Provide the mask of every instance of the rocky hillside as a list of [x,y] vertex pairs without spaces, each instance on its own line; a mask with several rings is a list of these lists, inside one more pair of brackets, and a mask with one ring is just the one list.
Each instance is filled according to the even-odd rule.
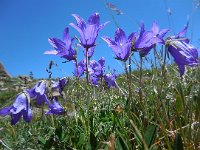
[[0,63],[0,77],[8,77],[9,79],[10,76],[5,69],[2,63]]

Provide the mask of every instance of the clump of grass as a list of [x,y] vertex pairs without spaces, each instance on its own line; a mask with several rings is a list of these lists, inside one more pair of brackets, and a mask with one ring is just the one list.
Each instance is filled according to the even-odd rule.
[[[175,66],[167,66],[166,80],[160,80],[159,73],[161,70],[149,70],[144,70],[143,75],[148,74],[148,79],[143,78],[142,83],[142,101],[139,101],[140,97],[137,88],[140,83],[135,79],[140,76],[136,70],[132,73],[137,77],[132,79],[132,89],[136,90],[132,95],[133,102],[131,110],[126,109],[126,99],[122,93],[117,89],[113,89],[109,90],[105,88],[88,88],[89,90],[85,90],[88,84],[84,82],[80,84],[76,84],[75,79],[71,79],[64,91],[65,97],[62,102],[66,112],[63,116],[43,116],[39,115],[40,111],[35,111],[34,119],[28,124],[21,121],[15,126],[11,126],[9,122],[9,118],[1,119],[0,125],[1,129],[0,139],[11,149],[28,149],[26,148],[38,149],[111,149],[113,145],[116,149],[174,149],[183,147],[186,149],[197,149],[199,145],[199,112],[200,102],[199,70],[188,69],[187,74],[182,80],[176,75],[177,73]],[[124,91],[123,85],[126,81],[125,76],[121,74],[119,85]],[[2,144],[0,147],[5,148]],[[161,84],[163,84],[161,89]]]

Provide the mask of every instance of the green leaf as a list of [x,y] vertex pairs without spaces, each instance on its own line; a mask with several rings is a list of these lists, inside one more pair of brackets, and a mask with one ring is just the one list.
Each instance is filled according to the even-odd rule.
[[58,127],[57,129],[56,127],[55,134],[55,136],[56,134],[61,141],[62,138],[62,127]]
[[180,134],[177,134],[174,141],[173,150],[183,150],[183,146],[182,139]]
[[182,101],[180,96],[178,95],[176,95],[175,107],[178,113],[184,112],[183,111],[184,109]]
[[144,135],[144,140],[145,138],[146,143],[148,146],[149,147],[155,142],[157,130],[155,129],[157,129],[156,125],[152,125],[154,124],[150,125],[149,125]]
[[124,150],[129,150],[129,148],[123,137],[120,135],[119,138],[119,142],[121,146],[123,149]]
[[97,148],[97,144],[98,144],[96,136],[91,132],[90,133],[90,142],[92,150],[95,150]]
[[41,136],[39,136],[38,139],[39,143],[42,143],[44,146],[46,144],[46,140]]
[[44,149],[49,149],[55,144],[54,141],[54,135],[52,134],[48,140],[46,142],[44,147],[46,148]]
[[85,140],[85,136],[84,133],[80,133],[79,141],[78,142],[78,146],[80,146],[80,147],[84,144]]

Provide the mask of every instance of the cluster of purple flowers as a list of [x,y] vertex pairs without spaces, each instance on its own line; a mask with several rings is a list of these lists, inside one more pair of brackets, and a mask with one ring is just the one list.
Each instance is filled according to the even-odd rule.
[[[47,92],[47,82],[44,80],[39,82],[31,89],[24,90],[23,92],[17,95],[13,104],[12,105],[0,110],[0,116],[12,115],[11,116],[11,124],[14,125],[19,121],[22,116],[23,116],[23,118],[26,122],[30,122],[32,118],[31,101],[34,100],[35,100],[36,104],[40,106],[45,103],[48,106],[49,110],[44,114],[63,114],[64,112],[64,108],[60,105],[56,99],[57,99],[57,96],[53,96],[52,98],[52,102],[48,99],[46,94]],[[62,78],[58,81],[52,81],[51,86],[52,89],[57,90],[62,96],[62,91],[66,84],[66,78]]]
[[[102,38],[108,45],[113,51],[115,55],[115,58],[121,61],[125,62],[132,56],[133,52],[139,52],[141,57],[145,57],[156,44],[161,44],[167,46],[169,52],[172,56],[177,64],[179,68],[181,77],[184,73],[185,65],[191,66],[195,66],[199,64],[198,57],[198,50],[193,46],[189,43],[189,39],[185,38],[184,35],[187,30],[188,25],[179,33],[173,36],[171,36],[165,39],[164,38],[169,31],[169,29],[160,29],[157,23],[158,22],[154,22],[150,30],[145,30],[144,24],[142,21],[139,32],[132,32],[127,38],[124,31],[120,27],[116,30],[114,39],[110,38],[111,37],[103,36]],[[71,26],[78,31],[80,35],[79,44],[83,49],[85,55],[90,59],[94,52],[96,38],[97,40],[98,33],[108,22],[100,25],[100,18],[98,13],[93,13],[89,18],[87,24],[78,14],[73,14],[78,24],[70,23],[70,27]],[[58,55],[61,57],[65,58],[69,61],[73,60],[75,63],[77,53],[72,47],[72,41],[75,39],[70,39],[69,34],[69,29],[66,27],[63,40],[61,40],[54,38],[49,39],[50,44],[56,49],[52,51],[46,51],[45,54],[51,54]],[[90,67],[90,80],[94,85],[98,85],[99,76],[98,78],[95,73],[91,73],[91,70],[101,72],[102,68],[100,63],[95,61],[90,61],[89,64],[91,63]],[[76,67],[74,75],[79,77],[83,75],[86,70],[85,64],[87,58],[80,61]],[[91,69],[92,65],[97,67],[95,69]]]
[[[74,71],[74,75],[78,77],[82,76],[88,72],[89,76],[89,82],[96,86],[99,86],[99,80],[103,78],[106,82],[108,86],[108,88],[112,87],[116,87],[116,83],[115,80],[117,77],[115,71],[111,74],[105,74],[105,59],[102,57],[99,61],[91,60],[90,61],[91,57],[93,56],[95,47],[95,42],[97,38],[98,34],[98,33],[101,29],[105,27],[108,22],[104,22],[106,23],[100,25],[100,17],[98,13],[93,13],[89,18],[87,23],[85,22],[83,18],[76,14],[71,15],[76,19],[77,23],[76,26],[74,23],[70,23],[70,27],[71,26],[78,31],[80,35],[80,39],[78,39],[79,43],[75,45],[77,45],[83,49],[84,54],[86,58],[81,60],[82,61],[77,62],[77,53],[72,47],[72,42],[73,42],[75,38],[70,39],[69,32],[69,28],[67,27],[64,32],[63,40],[62,40],[55,38],[49,38],[49,42],[53,47],[56,50],[47,51],[43,54],[50,54],[57,55],[68,60],[73,62],[75,67]],[[89,60],[87,63],[86,64],[86,60]]]
[[[160,44],[165,45],[177,64],[179,68],[181,77],[184,73],[185,69],[185,65],[191,66],[195,66],[199,65],[198,56],[198,50],[194,46],[189,43],[189,39],[184,36],[187,30],[188,25],[180,32],[177,34],[164,39],[165,35],[168,33],[169,29],[160,29],[155,21],[149,31],[146,31],[144,27],[144,23],[141,23],[139,32],[133,32],[127,38],[124,31],[120,28],[116,30],[114,39],[104,36],[102,38],[108,45],[113,51],[116,57],[115,58],[123,62],[126,62],[132,56],[133,52],[139,52],[141,57],[145,57],[156,44]],[[75,44],[80,46],[83,50],[84,54],[87,57],[78,62],[77,59],[77,51],[73,47],[73,41],[77,38],[70,38],[69,33],[69,29],[68,27],[64,30],[63,39],[51,38],[48,39],[49,43],[53,46],[54,50],[46,51],[45,54],[50,54],[57,55],[62,58],[66,59],[73,62],[75,67],[74,72],[75,77],[80,77],[86,74],[89,78],[89,82],[95,86],[99,86],[99,81],[105,80],[109,88],[116,87],[116,81],[117,75],[114,69],[113,73],[105,74],[105,61],[104,57],[100,58],[98,61],[90,60],[94,53],[96,39],[100,30],[105,27],[108,22],[100,25],[100,17],[98,13],[93,13],[89,18],[87,23],[79,15],[73,14],[78,24],[70,23],[70,27],[71,26],[78,31],[80,35],[79,44]],[[11,115],[11,124],[14,125],[17,123],[22,116],[26,122],[30,122],[32,118],[32,113],[30,104],[33,98],[35,100],[37,105],[41,105],[45,103],[49,109],[46,114],[64,114],[64,108],[58,103],[57,99],[59,95],[62,95],[62,91],[66,84],[66,78],[62,78],[56,82],[52,81],[51,85],[51,89],[56,90],[59,94],[51,97],[51,102],[47,97],[47,90],[49,86],[46,80],[38,82],[32,89],[28,89],[24,91],[16,96],[15,101],[12,105],[0,110],[0,115],[3,116],[7,115]]]
[[110,38],[105,36],[101,38],[108,44],[108,45],[113,51],[115,53],[116,59],[126,62],[128,58],[130,58],[132,54],[132,52],[139,52],[139,53],[141,57],[145,57],[156,44],[161,44],[167,46],[169,52],[173,57],[179,68],[181,77],[184,73],[185,67],[185,65],[191,66],[195,66],[199,65],[198,56],[198,51],[194,46],[189,43],[189,39],[184,37],[185,32],[186,33],[188,25],[180,32],[174,36],[171,36],[164,40],[165,35],[166,35],[169,30],[170,29],[160,29],[157,24],[158,23],[154,22],[150,31],[145,31],[144,24],[145,23],[141,23],[139,32],[134,32],[130,34],[128,38],[127,39],[125,33],[122,29],[118,28],[115,33],[115,38],[114,40]]
[[[116,81],[117,75],[114,69],[113,73],[109,73],[105,74],[105,58],[103,57],[98,60],[99,61],[92,60],[91,59],[88,67],[90,78],[90,82],[95,86],[99,86],[99,80],[104,79],[106,81],[108,88],[114,87],[115,89],[116,85]],[[78,64],[78,66],[74,68],[75,76],[76,76],[80,77],[84,75],[84,73],[86,70],[86,62],[85,60],[81,60]],[[74,63],[76,66],[75,62]]]

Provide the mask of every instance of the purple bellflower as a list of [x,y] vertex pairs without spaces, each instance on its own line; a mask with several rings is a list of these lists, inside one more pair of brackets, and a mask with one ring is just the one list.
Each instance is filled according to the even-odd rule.
[[185,26],[183,30],[174,36],[169,37],[166,41],[166,45],[168,45],[168,50],[173,57],[175,62],[178,66],[179,67],[180,75],[181,77],[184,73],[185,69],[185,65],[192,66],[190,67],[196,66],[200,64],[198,60],[198,51],[193,45],[189,44],[189,39],[185,38],[184,39],[184,34],[186,33],[188,25],[186,26]]
[[[89,59],[93,56],[94,52],[95,46],[94,47],[90,47],[88,50],[88,57]],[[86,47],[85,49],[82,45],[78,44],[78,46],[79,46],[83,49],[84,55],[85,57],[86,55]]]
[[55,99],[55,97],[50,105],[50,103],[49,100],[47,104],[49,108],[49,112],[48,110],[45,114],[50,115],[48,114],[53,114],[60,115],[64,113],[64,109]]
[[90,81],[93,85],[98,86],[98,81],[101,80],[99,79],[103,77],[103,75],[105,67],[104,64],[105,66],[105,58],[103,57],[101,58],[100,58],[98,62],[94,60],[91,60],[90,62],[89,69],[90,77]]
[[116,88],[117,87],[116,83],[115,79],[116,81],[117,76],[116,71],[115,73],[115,69],[114,71],[111,75],[111,73],[104,75],[104,78],[107,83],[108,88],[112,88],[110,87]]
[[98,87],[99,86],[99,82],[100,78],[95,76],[90,76],[90,81],[93,85]]
[[89,70],[90,75],[92,75],[98,77],[103,77],[103,74],[105,66],[104,67],[105,62],[105,58],[104,57],[100,58],[98,62],[94,61],[96,60],[92,60],[90,61]]
[[134,49],[139,50],[140,56],[146,56],[153,47],[154,45],[158,43],[162,44],[166,44],[165,43],[163,39],[165,35],[166,35],[169,30],[170,29],[159,29],[159,28],[156,22],[154,22],[150,31],[145,31],[144,27],[144,23],[142,21],[140,28],[140,33],[137,35],[136,40],[134,44]]
[[46,81],[42,80],[44,81],[40,81],[31,89],[26,91],[29,93],[30,97],[30,98],[34,98],[35,96],[36,100],[36,103],[39,105],[41,105],[48,100],[46,94]]
[[77,65],[75,61],[73,61],[75,67],[73,68],[75,68],[74,71],[74,76],[81,77],[84,73],[86,69],[86,62],[85,59],[81,60]]
[[63,41],[59,39],[55,38],[49,38],[48,40],[51,45],[52,45],[55,50],[47,51],[43,53],[46,54],[50,54],[57,55],[68,60],[68,61],[75,60],[76,56],[76,52],[73,48],[72,50],[72,43],[73,39],[70,39],[69,34],[69,29],[67,28],[64,30]]
[[111,49],[112,47],[113,52],[115,53],[116,59],[120,60],[124,62],[126,62],[126,61],[129,57],[131,53],[132,40],[135,34],[136,33],[132,33],[128,38],[127,40],[125,33],[122,29],[118,28],[115,33],[115,40],[114,40],[110,38],[105,36],[101,38],[108,44],[108,45]]
[[14,103],[10,106],[0,110],[0,115],[2,116],[11,115],[11,124],[14,125],[18,122],[21,117],[23,116],[23,118],[26,122],[30,122],[32,118],[32,112],[30,108],[30,98],[28,93],[26,92],[22,92],[24,93],[19,94],[16,98]]
[[59,80],[55,82],[56,81],[53,81],[52,88],[58,89],[59,93],[61,94],[63,90],[67,83],[66,78],[63,78],[59,79]]
[[89,18],[87,23],[85,22],[83,18],[76,14],[71,15],[76,19],[77,23],[76,26],[74,23],[70,23],[70,25],[78,31],[80,35],[80,43],[83,47],[88,49],[89,48],[95,46],[95,42],[98,35],[98,33],[101,29],[105,27],[105,26],[108,22],[103,23],[105,24],[100,25],[100,17],[98,13],[93,13]]

